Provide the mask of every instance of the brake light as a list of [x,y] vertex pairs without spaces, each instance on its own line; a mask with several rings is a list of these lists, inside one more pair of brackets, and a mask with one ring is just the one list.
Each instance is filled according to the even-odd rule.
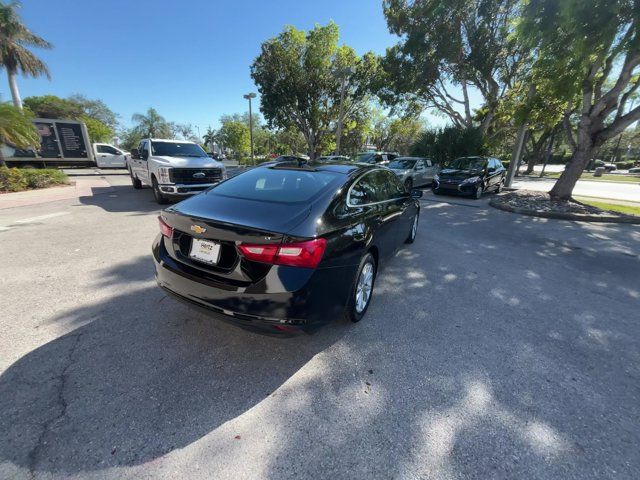
[[326,240],[322,238],[301,242],[277,245],[243,244],[237,246],[243,256],[249,260],[272,264],[294,266],[310,268],[316,268],[322,258],[326,245]]
[[171,238],[173,233],[173,228],[166,223],[162,218],[160,215],[158,218],[160,231],[162,235],[168,238]]

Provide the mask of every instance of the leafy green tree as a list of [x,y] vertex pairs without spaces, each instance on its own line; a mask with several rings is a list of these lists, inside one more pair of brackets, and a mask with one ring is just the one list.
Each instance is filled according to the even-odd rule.
[[424,128],[424,122],[418,117],[413,116],[399,117],[392,117],[380,112],[375,120],[370,138],[370,142],[374,144],[378,150],[389,151],[397,151],[402,154],[407,154],[412,146],[418,139]]
[[118,127],[118,115],[109,108],[102,100],[96,99],[89,99],[81,94],[75,94],[67,98],[67,100],[77,105],[81,108],[85,115],[100,122],[114,130]]
[[145,136],[140,129],[136,128],[125,128],[120,131],[118,135],[119,139],[119,145],[124,149],[129,151],[134,148],[137,148],[140,142]]
[[456,127],[469,128],[476,125],[471,108],[469,88],[474,88],[482,95],[485,111],[480,123],[481,133],[485,133],[493,121],[495,111],[502,96],[519,72],[522,55],[517,43],[512,40],[513,26],[519,2],[515,0],[383,0],[383,9],[390,31],[402,38],[400,42],[387,50],[383,63],[384,73],[378,80],[379,95],[387,103],[393,105],[407,103],[411,106],[422,108],[434,108],[446,115]]
[[18,71],[26,76],[37,77],[43,75],[50,79],[49,71],[45,63],[33,54],[27,47],[33,47],[49,49],[52,45],[29,30],[22,22],[16,11],[20,4],[15,1],[8,3],[0,3],[0,65],[7,70],[9,84],[14,105],[22,110],[22,103],[17,83],[17,77]]
[[293,127],[287,129],[283,129],[275,133],[274,144],[269,153],[274,153],[280,155],[284,155],[289,154],[293,155],[300,154],[305,150],[307,145],[305,137],[300,131]]
[[[19,108],[7,103],[0,103],[0,141],[21,149],[38,146],[40,143],[40,138],[34,126],[28,113],[22,112]],[[2,149],[0,147],[0,166],[6,166],[2,153]]]
[[249,129],[244,122],[231,120],[222,124],[219,133],[220,138],[224,146],[234,151],[238,158],[249,154],[250,146],[250,136]]
[[425,130],[411,149],[412,155],[429,157],[441,164],[445,164],[459,157],[477,155],[483,155],[487,153],[484,144],[484,139],[481,131],[478,127],[466,129],[454,126],[449,126],[442,128]]
[[640,2],[636,0],[598,0],[590,2],[583,1],[529,0],[523,7],[522,17],[518,27],[518,36],[524,45],[538,53],[532,67],[533,79],[548,86],[549,97],[566,104],[563,120],[566,136],[573,150],[572,158],[550,192],[551,198],[565,200],[570,198],[575,184],[599,147],[622,132],[640,117],[640,105],[628,110],[628,101],[640,85]]
[[85,113],[82,107],[78,104],[70,100],[61,98],[54,95],[46,95],[42,96],[35,96],[24,98],[24,104],[34,113],[36,117],[42,118],[63,119],[70,119],[77,120]]
[[205,150],[210,151],[213,149],[213,144],[217,142],[217,135],[215,130],[210,127],[208,127],[206,132],[205,133],[202,138],[205,148],[206,146]]
[[176,128],[177,132],[181,135],[184,140],[196,141],[198,140],[194,132],[193,126],[189,123],[182,124],[176,124],[175,128]]
[[91,142],[109,142],[112,140],[115,133],[113,129],[99,120],[93,118],[83,114],[80,118],[81,121],[85,123],[88,133]]
[[300,131],[306,140],[308,153],[313,158],[320,152],[326,137],[335,135],[339,111],[342,82],[342,75],[347,75],[345,85],[345,104],[344,117],[348,119],[351,111],[357,108],[359,103],[366,99],[371,72],[377,65],[374,55],[366,55],[360,59],[349,46],[338,46],[339,30],[337,25],[332,22],[325,26],[318,25],[307,33],[288,25],[280,35],[263,42],[261,52],[251,66],[251,75],[261,95],[261,111],[270,127],[285,130],[295,128]]
[[156,109],[150,107],[145,114],[136,113],[132,115],[132,120],[136,125],[134,126],[142,137],[149,138],[174,138],[174,125],[159,114]]

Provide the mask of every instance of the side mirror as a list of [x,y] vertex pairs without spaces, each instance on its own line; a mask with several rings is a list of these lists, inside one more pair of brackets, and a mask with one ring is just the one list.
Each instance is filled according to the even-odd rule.
[[139,157],[139,152],[137,148],[133,148],[131,151],[131,158],[136,159],[140,158]]
[[411,197],[417,199],[423,197],[423,191],[418,189],[412,189],[411,192]]

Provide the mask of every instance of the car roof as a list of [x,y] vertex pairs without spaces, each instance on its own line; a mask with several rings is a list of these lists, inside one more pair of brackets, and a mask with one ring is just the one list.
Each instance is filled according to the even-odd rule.
[[185,140],[167,139],[155,138],[154,138],[147,139],[153,142],[177,143],[183,143],[196,144],[196,142]]
[[347,175],[358,174],[367,170],[380,169],[379,165],[368,164],[344,161],[345,162],[337,161],[326,162],[306,161],[302,159],[296,162],[292,161],[274,161],[261,164],[258,168],[270,168],[313,171],[325,171],[337,173],[341,173]]

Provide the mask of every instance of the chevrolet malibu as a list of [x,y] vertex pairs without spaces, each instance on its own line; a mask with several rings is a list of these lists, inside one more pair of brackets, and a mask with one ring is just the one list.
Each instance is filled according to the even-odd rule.
[[336,317],[343,316],[354,322],[362,320],[370,303],[378,271],[401,244],[413,242],[417,232],[421,191],[408,191],[393,172],[385,168],[351,163],[318,163],[302,161],[285,161],[265,164],[223,182],[202,193],[163,210],[159,218],[160,233],[153,244],[157,283],[168,293],[177,299],[244,327],[277,333],[311,332]]

